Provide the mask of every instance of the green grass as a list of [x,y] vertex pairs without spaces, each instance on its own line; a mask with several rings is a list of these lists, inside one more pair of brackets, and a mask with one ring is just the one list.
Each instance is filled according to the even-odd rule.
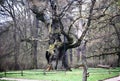
[[9,81],[7,80],[0,80],[1,81]]
[[[19,71],[11,71],[7,72],[7,73],[6,77],[17,78],[23,78],[27,79],[42,80],[57,81],[82,81],[82,69],[71,69],[73,70],[72,72],[66,71],[68,72],[62,71],[51,71],[46,73],[46,75],[43,74],[43,70],[39,69],[40,70],[24,70],[24,74],[22,77],[20,73],[22,72]],[[90,74],[89,78],[88,76],[88,81],[96,81],[101,80],[112,77],[117,76],[119,75],[120,69],[120,68],[113,69],[109,70],[111,71],[109,75],[109,71],[108,69],[94,68],[89,68],[88,71]],[[4,72],[0,72],[0,77],[4,77],[4,75],[5,77]]]

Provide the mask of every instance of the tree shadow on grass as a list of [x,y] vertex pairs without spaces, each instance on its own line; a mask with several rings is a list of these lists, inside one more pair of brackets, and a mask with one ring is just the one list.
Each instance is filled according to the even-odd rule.
[[[1,78],[5,75],[2,74],[0,74],[0,78]],[[1,80],[0,79],[0,81],[1,81]]]

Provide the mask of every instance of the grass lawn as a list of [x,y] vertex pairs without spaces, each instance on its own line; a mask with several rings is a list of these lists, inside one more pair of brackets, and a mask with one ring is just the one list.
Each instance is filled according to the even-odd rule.
[[[64,72],[66,71],[54,71],[46,72],[46,75],[43,74],[43,70],[39,69],[40,70],[26,70],[22,71],[24,72],[23,76],[20,75],[21,71],[8,71],[6,77],[17,78],[33,79],[34,80],[42,80],[57,81],[82,81],[82,69],[71,69],[74,71],[69,72],[71,71]],[[94,68],[89,68],[88,70],[89,74],[88,81],[96,81],[101,80],[112,77],[117,76],[120,74],[120,68],[110,69],[110,74],[108,69]],[[0,77],[4,77],[5,76],[4,72],[0,72]]]

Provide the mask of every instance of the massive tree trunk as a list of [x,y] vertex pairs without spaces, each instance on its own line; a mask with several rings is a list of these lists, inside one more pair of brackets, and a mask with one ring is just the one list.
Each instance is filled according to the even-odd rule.
[[56,65],[55,69],[57,69],[58,61],[62,61],[62,65],[64,65],[60,67],[64,67],[66,70],[70,70],[71,72],[70,65],[69,67],[68,62],[67,53],[66,53],[68,49],[69,48],[65,47],[66,45],[64,43],[63,45],[57,48],[57,52],[54,52],[58,55],[56,55],[57,57],[56,61]]
[[[89,13],[87,20],[86,26],[84,26],[85,28],[85,30],[83,31],[81,36],[76,40],[74,40],[74,39],[70,34],[70,32],[72,24],[73,24],[80,18],[78,18],[75,20],[73,22],[70,26],[67,32],[66,31],[64,28],[65,28],[62,21],[62,17],[66,14],[63,13],[68,10],[67,9],[71,6],[70,5],[69,3],[68,8],[66,6],[65,8],[62,12],[61,10],[61,13],[58,13],[57,10],[58,9],[57,0],[49,0],[50,6],[49,4],[50,8],[48,8],[52,10],[50,10],[52,14],[52,15],[49,20],[51,19],[53,21],[50,23],[46,23],[51,25],[49,27],[48,29],[52,29],[49,32],[49,50],[48,48],[49,52],[53,55],[56,55],[57,56],[56,63],[56,68],[57,70],[57,65],[59,60],[62,60],[63,65],[65,68],[70,70],[70,68],[66,60],[66,56],[65,54],[68,49],[75,48],[81,45],[81,43],[89,28],[91,23],[91,19],[94,5],[96,1],[97,0],[92,0],[92,2]],[[34,13],[35,13],[37,18],[45,24],[46,24],[45,19],[44,20],[45,16],[44,10],[43,8],[40,12],[37,8],[38,5],[37,5],[33,3],[34,6],[32,10],[33,12]],[[63,38],[62,40],[61,36],[66,38],[67,40],[68,41],[63,41]],[[74,1],[71,2],[71,3],[72,4]],[[47,24],[46,26],[48,26]],[[38,18],[39,17],[41,18]]]

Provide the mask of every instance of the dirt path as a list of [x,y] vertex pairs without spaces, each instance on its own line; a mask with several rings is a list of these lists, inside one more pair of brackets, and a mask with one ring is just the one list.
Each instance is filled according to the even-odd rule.
[[[2,77],[4,78],[0,78],[0,80],[5,80],[18,81],[49,81],[47,80],[34,80],[26,79],[22,79],[10,78],[6,78]],[[120,76],[116,77],[105,80],[103,81],[120,81]]]
[[18,81],[49,81],[47,80],[34,80],[26,79],[22,79],[10,78],[0,78],[0,80],[5,80]]
[[103,81],[120,81],[120,76],[116,77],[105,80]]

